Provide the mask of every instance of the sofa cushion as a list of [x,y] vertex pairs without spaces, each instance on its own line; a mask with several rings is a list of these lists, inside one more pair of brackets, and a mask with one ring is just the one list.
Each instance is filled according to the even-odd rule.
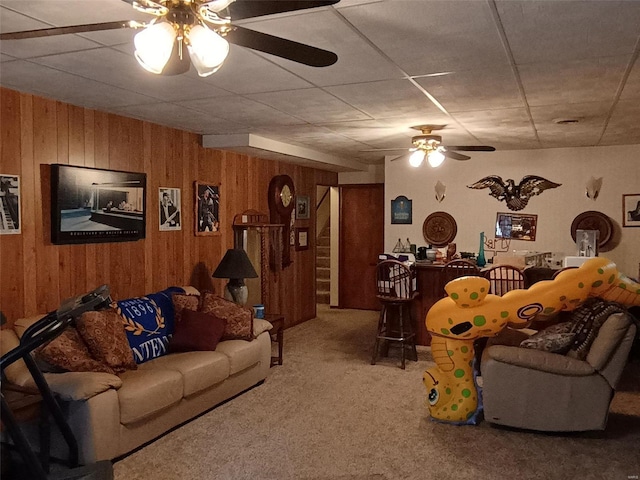
[[510,346],[494,345],[486,350],[486,355],[482,358],[491,358],[497,361],[530,369],[542,371],[561,375],[574,376],[584,376],[593,374],[595,371],[589,363],[562,355],[544,351]]
[[253,337],[256,338],[263,332],[271,330],[274,327],[271,323],[263,319],[253,318]]
[[185,294],[175,293],[172,295],[172,299],[174,307],[174,323],[176,324],[180,322],[182,317],[182,313],[184,309],[187,309],[195,311],[198,310],[200,300],[198,296]]
[[594,340],[587,356],[585,360],[597,370],[603,369],[627,332],[631,325],[631,321],[628,314],[624,313],[615,313],[610,315],[601,327],[596,338]]
[[253,312],[250,308],[243,307],[233,302],[227,300],[212,293],[203,293],[200,311],[207,313],[212,313],[221,318],[224,318],[227,322],[224,334],[222,340],[240,339],[249,341],[253,339]]
[[77,329],[93,357],[112,368],[117,373],[137,368],[121,319],[122,317],[113,309],[84,312],[76,321]]
[[258,362],[260,357],[260,346],[258,341],[231,340],[227,340],[219,343],[215,351],[225,354],[229,358],[230,368],[230,376],[252,366]]
[[206,389],[226,379],[230,373],[230,367],[229,358],[223,353],[212,351],[192,351],[194,352],[172,353],[171,355],[163,356],[146,363],[143,368],[151,370],[174,370],[181,374],[183,381],[183,396],[187,397]]
[[77,331],[75,327],[68,327],[58,336],[48,343],[36,349],[35,356],[47,363],[63,369],[67,371],[80,372],[101,372],[113,374],[115,373],[112,368],[92,357],[88,348]]
[[174,333],[169,343],[169,352],[214,351],[225,330],[226,320],[220,318],[213,314],[209,314],[188,309],[184,309],[181,315],[181,320],[176,323]]
[[170,337],[174,331],[174,312],[173,303],[171,298],[172,294],[185,292],[179,287],[171,287],[167,289],[144,297],[132,298],[116,302],[112,305],[121,316],[130,346],[131,346],[136,363],[140,364],[167,353],[167,347]]
[[183,377],[177,370],[163,370],[155,368],[148,368],[145,363],[136,370],[128,370],[119,375],[123,382],[118,392],[120,411],[120,423],[125,425],[143,420],[179,402],[183,395]]
[[[51,390],[61,399],[67,401],[71,401],[86,400],[107,390],[112,388],[117,389],[121,387],[122,381],[118,376],[106,373],[86,372],[68,372],[64,373],[45,373],[44,376]],[[35,383],[32,379],[31,383],[35,388]]]

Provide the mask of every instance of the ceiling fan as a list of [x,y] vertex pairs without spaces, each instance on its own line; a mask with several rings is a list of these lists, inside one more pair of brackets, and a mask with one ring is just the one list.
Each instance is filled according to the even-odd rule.
[[[409,149],[412,153],[409,158],[409,162],[412,167],[419,167],[426,158],[430,166],[435,168],[441,165],[445,158],[451,158],[455,160],[468,160],[472,157],[455,152],[457,151],[483,151],[488,152],[495,151],[495,147],[482,145],[478,146],[460,146],[442,145],[442,136],[433,134],[432,132],[443,129],[447,125],[419,125],[410,128],[421,131],[421,135],[412,137],[412,143],[414,147]],[[395,148],[391,149],[378,149],[374,151],[397,150],[403,150],[406,148]],[[403,157],[399,157],[391,161],[397,160]]]
[[315,67],[322,67],[334,64],[338,60],[335,53],[304,44],[234,25],[232,21],[267,15],[332,5],[340,0],[136,0],[121,0],[130,4],[137,11],[154,16],[147,24],[134,21],[118,21],[49,28],[0,34],[0,40],[16,40],[126,28],[141,29],[134,37],[135,57],[144,68],[155,74],[174,75],[184,73],[190,69],[189,58],[183,54],[183,46],[187,48],[191,61],[200,76],[209,76],[221,67],[228,54],[230,43],[267,53],[296,62]]

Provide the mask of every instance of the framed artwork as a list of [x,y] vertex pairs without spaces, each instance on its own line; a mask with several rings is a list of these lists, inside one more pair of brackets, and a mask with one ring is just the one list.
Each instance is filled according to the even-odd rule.
[[310,219],[310,209],[309,205],[310,201],[310,196],[296,195],[296,219]]
[[146,173],[140,173],[101,169],[63,164],[51,164],[51,240],[53,244],[76,244],[133,241],[146,238]]
[[159,187],[159,230],[164,231],[181,230],[181,192],[179,188],[173,188]]
[[623,194],[623,227],[640,227],[640,193],[638,194]]
[[195,181],[195,211],[196,225],[195,232],[196,236],[215,235],[220,233],[220,221],[219,216],[220,208],[219,201],[220,203],[219,185],[215,184],[209,184]]
[[523,214],[516,214],[503,212],[499,212],[497,215],[495,230],[495,237],[502,239],[509,239],[531,241],[535,241],[536,235],[537,219],[537,215]]
[[21,234],[20,195],[20,176],[14,175],[0,174],[0,204],[5,205],[0,210],[0,234]]
[[305,250],[309,248],[309,227],[301,227],[295,229],[295,239],[296,237],[295,249],[296,251]]
[[597,256],[598,240],[599,230],[576,230],[576,244],[577,256],[586,257],[593,257]]
[[392,200],[391,201],[391,224],[412,224],[412,201],[405,196],[399,196]]

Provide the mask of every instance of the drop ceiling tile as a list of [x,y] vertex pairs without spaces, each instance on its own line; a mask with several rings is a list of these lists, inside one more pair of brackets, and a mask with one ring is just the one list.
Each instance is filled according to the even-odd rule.
[[582,103],[596,101],[613,101],[630,57],[626,56],[619,57],[605,57],[597,59],[549,63],[541,63],[522,65],[518,67],[527,101],[530,106],[563,104],[572,103]]
[[8,55],[0,53],[0,62],[4,62],[11,61],[15,60],[15,57],[12,57]]
[[548,61],[557,62],[608,56],[630,55],[640,34],[640,1],[590,1],[574,2],[539,0],[517,1],[497,0],[497,8],[516,62],[518,64]]
[[289,114],[310,123],[345,121],[370,118],[365,114],[330,94],[318,88],[307,89],[275,92],[248,95],[247,97],[278,110]]
[[617,104],[601,140],[600,145],[631,144],[640,144],[640,102],[634,99],[632,100],[620,100]]
[[[89,108],[94,108],[108,110],[112,107],[122,105],[150,103],[155,100],[147,96],[73,75],[27,61],[18,60],[18,61],[3,63],[0,73],[0,83],[4,86],[24,92],[31,93]],[[41,79],[46,79],[45,83]]]
[[[540,107],[531,107],[530,111],[540,140],[543,147],[548,148],[561,147],[568,141],[577,146],[583,146],[596,145],[599,139],[608,116],[610,106],[609,102],[588,102],[590,103],[559,105]],[[576,119],[579,123],[558,124],[557,120]]]
[[513,108],[511,109],[505,109],[481,111],[459,112],[455,114],[455,118],[461,126],[482,143],[495,146],[494,144],[499,142],[508,143],[526,142],[536,144],[537,140],[534,129],[525,108]]
[[106,47],[102,48],[59,55],[55,55],[39,59],[39,63],[53,68],[126,89],[143,93],[147,96],[166,101],[186,100],[204,96],[210,97],[229,94],[199,80],[198,76],[192,77],[186,75],[176,76],[165,76],[152,74],[141,67],[132,55],[128,55],[116,50]]
[[620,98],[624,100],[635,99],[640,99],[640,60],[636,59],[635,63],[628,77],[625,85],[621,94]]
[[448,112],[509,108],[523,106],[523,101],[518,86],[517,80],[510,66],[498,66],[488,69],[472,70],[453,72],[447,75],[416,78],[416,81],[438,100]]
[[329,87],[325,89],[346,103],[376,119],[414,116],[423,115],[440,115],[441,111],[417,88],[407,80],[389,80],[385,81],[373,82]]
[[366,42],[335,13],[330,9],[319,9],[308,13],[246,22],[242,22],[244,27],[266,33],[334,52],[338,57],[337,63],[327,67],[311,67],[267,54],[259,53],[264,57],[317,86],[322,86],[397,78],[401,78],[401,72]]
[[304,123],[302,120],[264,104],[253,100],[235,95],[237,96],[230,96],[210,98],[177,102],[180,105],[225,119],[238,124],[253,127],[264,125],[292,125]]
[[475,69],[509,63],[488,3],[475,1],[452,1],[448,0],[434,1],[399,0],[355,6],[338,10],[342,15],[396,64],[410,75],[417,75],[456,70]]
[[310,83],[256,54],[252,50],[231,44],[230,52],[224,64],[218,72],[201,80],[206,83],[233,93],[244,94],[305,88],[313,87]]

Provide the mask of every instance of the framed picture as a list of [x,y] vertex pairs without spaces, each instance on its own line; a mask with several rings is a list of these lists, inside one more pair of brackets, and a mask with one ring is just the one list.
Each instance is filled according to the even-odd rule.
[[623,194],[623,227],[640,227],[640,193],[638,194]]
[[219,185],[213,184],[208,184],[196,181],[195,184],[195,211],[196,225],[195,234],[198,236],[219,234],[220,228],[219,214],[220,208],[219,204],[220,198],[219,189]]
[[537,216],[538,215],[505,213],[506,212],[498,212],[497,215],[495,230],[495,238],[531,241],[535,241],[536,236]]
[[295,244],[295,225],[296,213],[295,209],[291,211],[289,227],[289,242],[290,246],[294,246]]
[[296,195],[296,219],[310,219],[310,205],[309,207],[310,200],[310,196]]
[[405,196],[399,196],[392,200],[391,201],[391,224],[412,224],[412,201]]
[[295,228],[295,239],[296,237],[295,249],[296,251],[305,250],[309,249],[309,228],[307,227]]
[[576,244],[577,256],[586,257],[593,257],[597,256],[597,252],[599,231],[597,230],[582,230],[578,229],[576,232]]
[[159,230],[164,231],[181,230],[181,192],[179,188],[173,188],[159,187]]
[[0,204],[4,205],[4,208],[0,209],[0,234],[21,234],[20,197],[20,176],[14,175],[0,174]]
[[75,166],[64,164],[51,164],[51,241],[55,244],[75,244],[144,240],[146,232],[146,174],[140,173]]

